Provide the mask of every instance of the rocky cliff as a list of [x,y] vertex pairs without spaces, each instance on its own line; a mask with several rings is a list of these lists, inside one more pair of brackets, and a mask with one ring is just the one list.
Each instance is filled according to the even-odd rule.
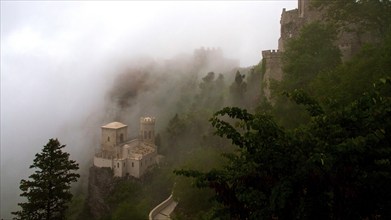
[[90,172],[89,177],[88,192],[87,205],[91,214],[95,219],[99,219],[109,212],[110,212],[110,206],[105,201],[108,196],[112,193],[119,181],[117,178],[113,178],[113,171],[109,168],[103,168],[91,167],[89,171]]

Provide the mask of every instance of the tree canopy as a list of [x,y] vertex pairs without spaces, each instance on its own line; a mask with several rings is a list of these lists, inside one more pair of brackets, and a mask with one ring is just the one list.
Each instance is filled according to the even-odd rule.
[[285,74],[282,84],[283,89],[290,91],[290,90],[300,88],[307,89],[308,84],[321,72],[328,71],[334,68],[341,63],[341,54],[338,47],[333,44],[336,38],[336,30],[331,26],[316,22],[307,25],[302,29],[298,38],[292,39],[287,43],[287,48],[283,56],[283,70]]
[[76,182],[80,175],[74,172],[79,168],[78,164],[74,161],[69,159],[69,153],[61,151],[66,146],[61,144],[57,139],[51,139],[43,148],[41,153],[37,153],[33,163],[30,167],[30,169],[34,169],[34,173],[29,176],[29,180],[22,179],[20,183],[20,188],[22,192],[21,197],[26,197],[27,201],[17,204],[22,208],[22,210],[11,213],[15,215],[15,219],[29,219],[33,220],[50,219],[65,219],[65,213],[68,207],[68,204],[72,198],[72,195],[70,191],[70,185],[72,182]]
[[[230,139],[237,148],[237,153],[224,155],[230,160],[224,168],[203,172],[195,170],[176,170],[177,174],[196,178],[197,187],[205,187],[213,189],[215,193],[214,198],[222,205],[214,217],[237,219],[268,219],[276,217],[280,219],[355,219],[374,218],[391,219],[391,190],[389,186],[391,182],[391,95],[383,91],[391,89],[391,80],[386,78],[375,84],[371,90],[344,107],[324,109],[314,100],[300,90],[288,94],[293,100],[305,106],[311,118],[311,122],[296,129],[285,129],[277,124],[272,117],[264,113],[249,114],[246,110],[235,108],[226,108],[217,112],[211,120],[217,135]],[[224,116],[229,116],[230,121],[226,121]],[[228,217],[220,213],[229,213]]]
[[369,31],[377,34],[380,36],[384,36],[391,31],[391,16],[389,16],[391,13],[391,1],[387,0],[352,0],[334,1],[312,0],[312,6],[313,6],[319,9],[325,9],[327,13],[325,18],[338,24],[342,26],[348,25],[349,28],[360,28],[362,33],[364,31]]

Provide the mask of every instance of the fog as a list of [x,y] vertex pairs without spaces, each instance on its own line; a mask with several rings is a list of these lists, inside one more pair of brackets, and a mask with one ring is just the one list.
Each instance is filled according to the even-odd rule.
[[[282,8],[296,8],[296,1],[260,1],[172,2],[135,1],[125,2],[93,2],[87,1],[47,2],[21,2],[1,1],[1,218],[10,218],[10,212],[15,210],[20,199],[19,183],[22,178],[27,178],[32,172],[27,168],[32,164],[34,157],[47,142],[49,138],[58,138],[61,143],[67,145],[66,149],[81,166],[83,173],[91,164],[92,153],[99,145],[100,126],[113,120],[120,120],[126,123],[135,123],[129,128],[138,130],[137,117],[148,114],[160,116],[162,121],[167,120],[171,113],[161,113],[171,102],[172,96],[181,91],[175,87],[178,77],[169,73],[185,74],[193,64],[191,60],[195,49],[202,48],[221,48],[226,60],[237,60],[242,67],[253,66],[261,60],[261,50],[277,48],[279,33],[279,21]],[[117,98],[124,95],[121,91],[121,82],[126,82],[132,92],[126,91],[126,103],[119,103]],[[161,83],[165,80],[171,83]]]

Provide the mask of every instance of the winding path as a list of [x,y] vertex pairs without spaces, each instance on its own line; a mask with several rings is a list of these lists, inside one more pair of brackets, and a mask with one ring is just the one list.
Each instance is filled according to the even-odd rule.
[[149,220],[171,220],[170,215],[178,204],[177,202],[173,200],[173,198],[172,193],[167,199],[158,205],[153,209],[151,211],[149,214]]

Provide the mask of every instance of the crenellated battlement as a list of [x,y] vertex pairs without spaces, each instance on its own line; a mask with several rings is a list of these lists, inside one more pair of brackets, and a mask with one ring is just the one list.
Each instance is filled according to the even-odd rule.
[[154,146],[155,140],[155,118],[153,117],[141,117],[140,120],[140,131],[139,135],[140,139],[144,141],[145,142],[152,143]]
[[141,117],[140,119],[140,123],[143,124],[155,124],[155,117]]
[[272,58],[276,58],[280,57],[281,54],[279,50],[263,50],[262,53],[262,57],[267,59]]
[[298,9],[294,9],[290,10],[287,11],[284,7],[281,15],[280,24],[282,25],[287,24],[292,22],[296,22],[299,17],[299,13]]
[[[282,64],[282,55],[285,51],[286,43],[293,39],[297,38],[300,34],[302,28],[311,23],[316,22],[323,23],[323,17],[327,12],[325,8],[321,9],[314,7],[310,4],[312,0],[297,0],[298,4],[298,8],[291,10],[287,10],[283,7],[280,23],[280,37],[278,41],[278,50],[263,50],[262,53],[265,62],[262,64],[265,71],[263,77],[264,93],[267,99],[271,100],[270,91],[270,80],[280,81],[283,77]],[[349,31],[345,31],[343,27],[339,32],[338,37],[335,42],[335,45],[340,49],[342,61],[345,62],[352,58],[352,56],[358,52],[361,47],[363,42],[373,42],[373,36],[369,32],[359,35]],[[356,24],[346,24],[348,28],[353,30],[357,28]]]
[[214,48],[216,47],[209,48],[208,46],[207,48],[201,47],[201,48],[194,50],[194,56],[197,57],[223,57],[223,53],[221,48],[220,47]]

